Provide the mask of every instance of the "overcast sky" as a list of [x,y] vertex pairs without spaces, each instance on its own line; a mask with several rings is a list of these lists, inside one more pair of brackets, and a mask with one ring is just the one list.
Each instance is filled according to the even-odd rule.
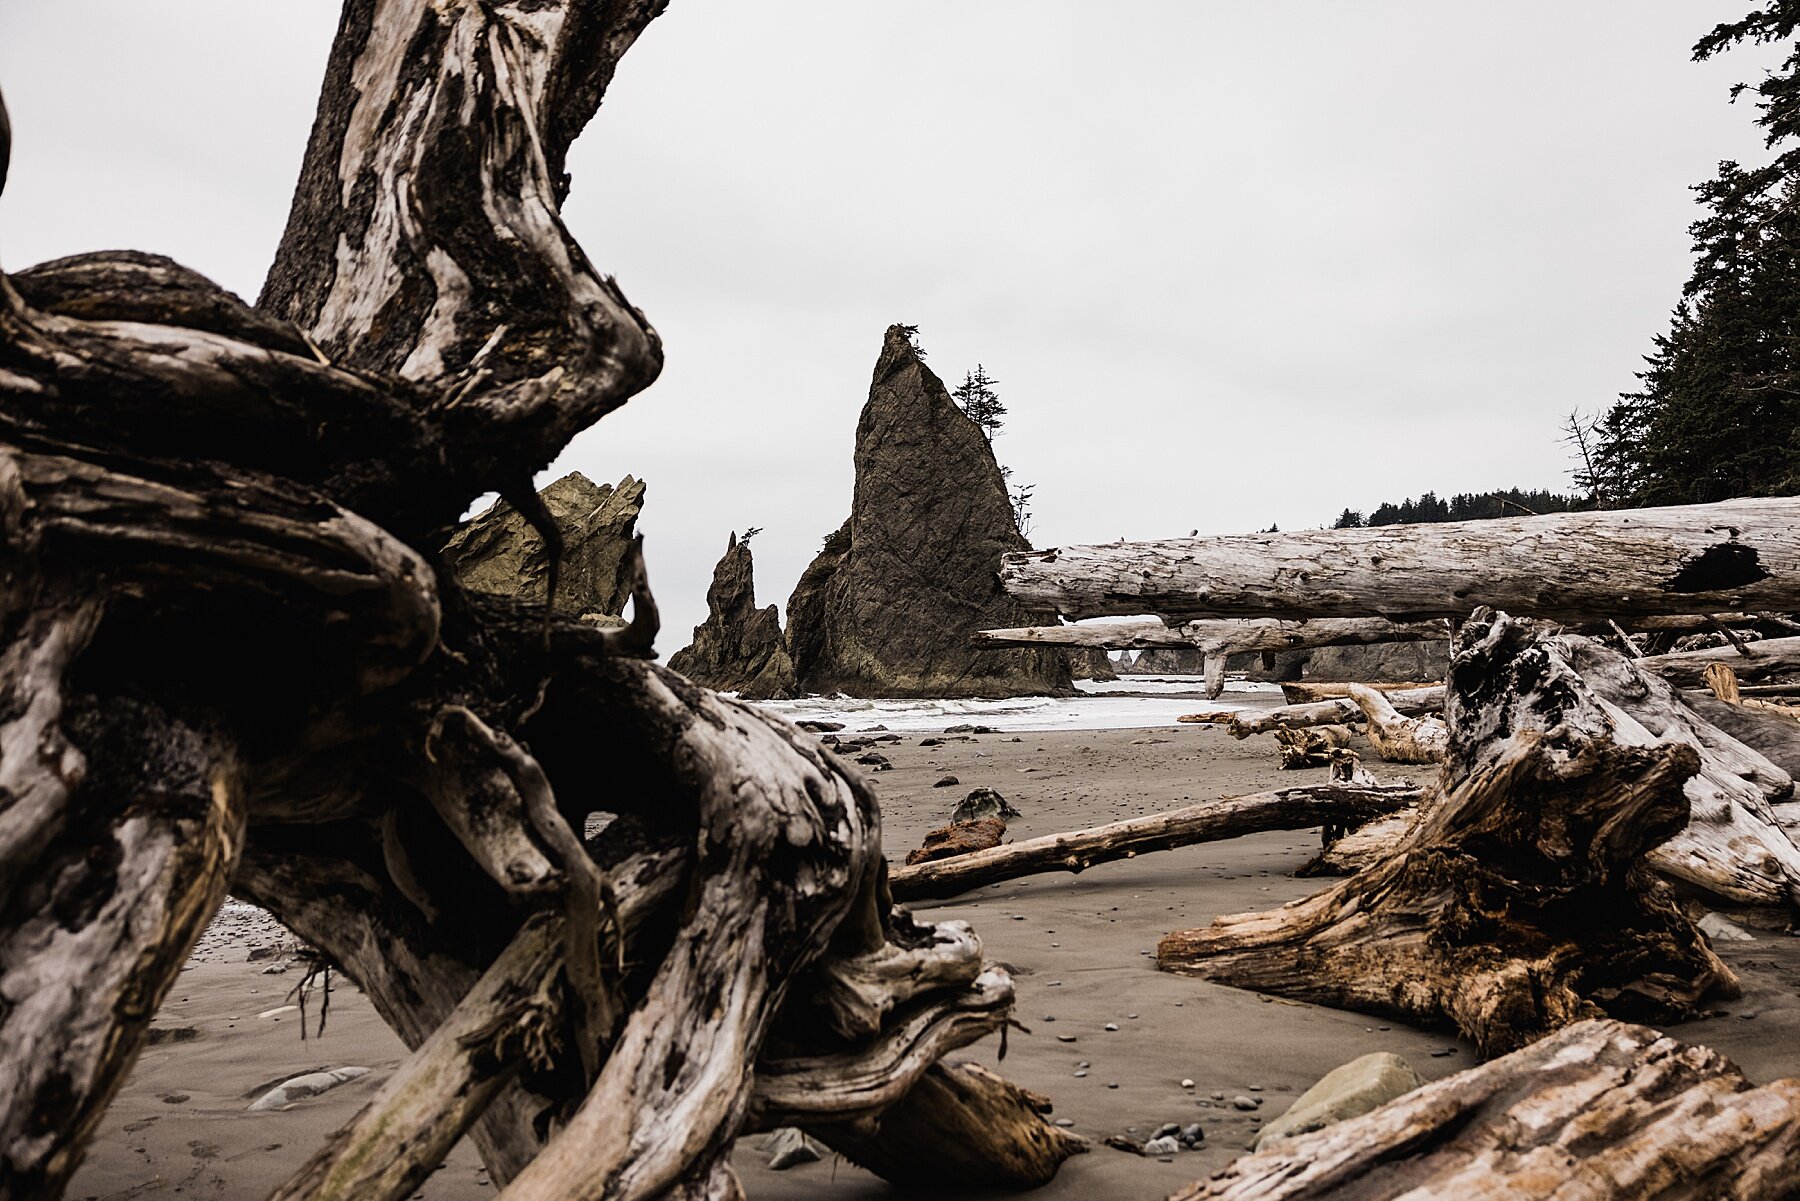
[[[850,504],[854,427],[885,326],[917,323],[932,366],[952,385],[981,361],[1011,411],[997,451],[1035,491],[1037,545],[1314,525],[1409,494],[1568,485],[1559,421],[1625,390],[1687,276],[1691,186],[1723,158],[1759,158],[1751,108],[1727,102],[1730,82],[1758,76],[1767,53],[1691,65],[1688,48],[1712,23],[1743,15],[1748,0],[1532,0],[1497,6],[1388,0],[924,1],[676,0],[626,57],[601,113],[571,154],[570,226],[663,334],[668,363],[657,385],[577,440],[549,474],[647,477],[647,550],[671,653],[704,614],[704,589],[729,531],[757,524],[758,599],[779,602]],[[11,177],[0,205],[0,267],[111,246],[166,253],[254,299],[283,224],[338,9],[326,0],[5,0],[0,6],[0,80],[15,128]]]

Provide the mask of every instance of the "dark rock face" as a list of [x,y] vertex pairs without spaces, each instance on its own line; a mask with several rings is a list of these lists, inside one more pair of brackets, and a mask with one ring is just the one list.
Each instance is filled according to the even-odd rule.
[[1441,682],[1447,677],[1449,666],[1449,642],[1415,641],[1352,646],[1314,648],[1308,654],[1300,678],[1305,681],[1390,683],[1413,682]]
[[[645,484],[628,475],[617,486],[597,485],[576,471],[552,483],[540,493],[564,540],[555,609],[572,615],[595,614],[619,616],[631,594],[632,582],[624,568],[645,494]],[[547,590],[548,559],[542,541],[519,512],[501,500],[460,528],[447,543],[443,555],[461,583],[472,590],[541,602]]]
[[1098,648],[1072,648],[1068,653],[1071,678],[1101,681],[1118,680],[1118,675],[1110,657],[1105,650]]
[[740,543],[733,532],[726,553],[717,564],[707,598],[709,610],[706,620],[694,629],[692,644],[671,656],[669,667],[715,690],[737,692],[742,698],[754,700],[790,698],[798,695],[793,668],[782,634],[776,605],[758,609],[755,602],[753,557],[747,542]]
[[1155,648],[1141,652],[1134,664],[1133,674],[1182,675],[1201,675],[1204,671],[1204,654],[1197,648]]
[[802,690],[873,697],[935,696],[992,697],[1069,692],[1068,656],[1062,649],[976,650],[969,639],[977,629],[1051,622],[1051,616],[1019,610],[998,586],[1001,555],[1029,547],[1017,529],[1003,479],[983,432],[957,408],[939,378],[921,362],[900,326],[889,328],[858,427],[855,456],[856,483],[851,518],[826,544],[799,582],[788,604],[788,648]]

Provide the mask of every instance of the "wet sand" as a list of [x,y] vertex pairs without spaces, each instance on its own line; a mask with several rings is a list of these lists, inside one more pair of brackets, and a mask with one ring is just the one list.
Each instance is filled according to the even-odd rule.
[[[971,920],[991,957],[1008,965],[1018,982],[1018,1017],[1031,1033],[1011,1032],[1003,1074],[1055,1100],[1056,1112],[1094,1143],[1036,1197],[1073,1199],[1159,1198],[1242,1154],[1255,1130],[1329,1069],[1370,1051],[1392,1050],[1430,1079],[1474,1065],[1472,1049],[1448,1033],[1250,994],[1156,971],[1150,957],[1159,936],[1224,913],[1266,908],[1309,894],[1322,885],[1290,874],[1317,850],[1318,832],[1296,830],[1156,853],[1070,875],[1037,876],[918,908],[923,914]],[[277,960],[248,960],[253,948],[282,946],[280,929],[248,907],[234,907],[208,932],[156,1022],[163,1029],[194,1028],[195,1038],[148,1047],[105,1118],[68,1195],[75,1198],[128,1198],[162,1193],[236,1199],[266,1195],[360,1107],[404,1055],[404,1048],[347,982],[334,986],[326,1033],[301,1041],[296,1012],[257,1017],[281,1004],[300,971],[263,975]],[[972,788],[995,787],[1023,813],[1009,825],[1010,839],[1053,833],[1214,798],[1323,779],[1323,771],[1280,772],[1268,739],[1242,742],[1203,726],[981,735],[970,741],[920,748],[918,732],[881,748],[895,767],[870,776],[881,798],[887,854],[898,861]],[[1759,1082],[1800,1073],[1800,938],[1758,931],[1756,942],[1722,943],[1718,951],[1743,977],[1744,997],[1716,1003],[1729,1015],[1670,1029],[1673,1035],[1719,1048]],[[767,1169],[757,1136],[740,1141],[734,1160],[752,1201],[896,1197],[900,1193],[836,1156],[777,1173]],[[245,1112],[264,1086],[307,1070],[346,1065],[369,1067],[370,1074],[282,1112]],[[1164,1122],[1198,1120],[1207,1132],[1203,1147],[1160,1162],[1099,1146],[1107,1133],[1144,1137]],[[417,1196],[446,1201],[490,1197],[496,1192],[465,1140]],[[996,1038],[951,1055],[996,1067]],[[1384,781],[1430,770],[1389,767],[1369,764]],[[1239,1095],[1262,1100],[1252,1113],[1231,1107]],[[957,787],[932,787],[946,773],[959,777]]]

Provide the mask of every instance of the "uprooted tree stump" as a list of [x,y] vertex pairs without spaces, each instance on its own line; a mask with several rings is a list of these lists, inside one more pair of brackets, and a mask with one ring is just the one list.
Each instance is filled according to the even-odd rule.
[[54,262],[0,281],[0,1196],[58,1197],[191,946],[228,888],[264,906],[350,975],[414,1053],[385,1087],[276,1196],[381,1201],[409,1196],[466,1131],[509,1200],[736,1196],[726,1156],[740,1129],[783,1124],[861,1132],[839,1144],[875,1168],[920,1158],[908,1132],[930,1130],[939,1183],[979,1161],[982,1183],[1041,1184],[1081,1142],[1042,1121],[1039,1102],[995,1077],[959,1091],[957,1107],[920,1118],[905,1107],[914,1087],[949,1088],[937,1058],[1007,1023],[1013,987],[961,923],[918,924],[890,904],[873,795],[813,739],[647,662],[657,619],[638,556],[633,624],[608,632],[541,608],[463,593],[438,553],[472,498],[496,489],[557,546],[530,479],[575,435],[652,382],[663,360],[657,335],[562,225],[565,153],[661,1],[414,4],[348,0],[287,229],[257,309],[164,258],[116,251]]
[[1601,1019],[1582,1022],[1499,1059],[1424,1086],[1372,1112],[1303,1136],[1275,1141],[1237,1160],[1215,1177],[1176,1192],[1169,1201],[1363,1201],[1400,1196],[1483,1201],[1599,1201],[1654,1197],[1662,1201],[1784,1201],[1792,1196],[1800,1161],[1800,1080],[1786,1079],[1755,1087],[1731,1062],[1707,1047],[1686,1045],[1639,1026]]
[[1451,672],[1451,741],[1442,794],[1391,855],[1322,893],[1270,912],[1222,917],[1207,928],[1169,934],[1157,948],[1160,967],[1249,989],[1461,1029],[1486,1055],[1507,1052],[1565,1024],[1601,1014],[1659,1023],[1692,1017],[1702,996],[1733,993],[1737,982],[1644,861],[1647,852],[1687,825],[1686,782],[1700,769],[1700,755],[1686,744],[1627,745],[1563,652],[1565,646],[1501,615],[1481,613],[1462,627]]

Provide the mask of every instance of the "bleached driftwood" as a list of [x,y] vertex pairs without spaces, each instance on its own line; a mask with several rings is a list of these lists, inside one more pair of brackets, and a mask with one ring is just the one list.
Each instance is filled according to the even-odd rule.
[[1800,721],[1800,708],[1745,696],[1734,671],[1727,663],[1715,662],[1707,666],[1704,675],[1708,688],[1718,700],[1737,707],[1785,718]]
[[1479,605],[1527,616],[1578,622],[1671,614],[1800,609],[1800,498],[1732,500],[1720,504],[1355,529],[1277,532],[1056,548],[1007,554],[1000,569],[1004,588],[1030,608],[1054,611],[1070,619],[1155,614],[1172,623],[1210,617],[1461,619]]
[[[1282,681],[1279,686],[1285,700],[1289,705],[1307,704],[1325,700],[1348,699],[1351,695],[1350,689],[1356,685],[1352,682]],[[1371,682],[1363,685],[1381,692],[1409,692],[1433,685],[1410,682]]]
[[1760,681],[1790,674],[1800,674],[1800,637],[1769,639],[1746,643],[1744,653],[1729,645],[1703,650],[1646,656],[1637,662],[1680,688],[1706,687],[1705,672],[1715,662],[1729,665],[1740,681]]
[[[1260,712],[1236,712],[1218,715],[1227,719],[1232,736],[1240,739],[1284,728],[1295,729],[1321,725],[1355,723],[1363,721],[1362,709],[1352,700],[1346,697],[1340,699],[1284,706]],[[1385,693],[1386,701],[1402,714],[1415,716],[1440,711],[1445,703],[1446,689],[1442,684]]]
[[1196,648],[1211,655],[1445,639],[1449,637],[1449,627],[1444,621],[1396,622],[1377,617],[1286,620],[1272,618],[1199,620],[1168,624],[1159,620],[1091,622],[1061,625],[977,631],[975,641],[984,645],[1005,646],[1066,645],[1118,649]]
[[1194,648],[1204,652],[1205,695],[1214,699],[1223,692],[1227,658],[1233,654],[1448,638],[1448,625],[1442,621],[1394,622],[1381,618],[1320,619],[1295,621],[1268,619],[1190,621],[1171,626],[1157,619],[988,630],[975,634],[977,643],[1000,646],[1069,645],[1115,649]]
[[1692,807],[1689,823],[1652,851],[1648,860],[1657,870],[1720,901],[1737,905],[1779,906],[1800,904],[1800,851],[1780,825],[1772,804],[1793,796],[1793,781],[1788,773],[1757,751],[1702,718],[1663,678],[1642,670],[1645,660],[1629,660],[1589,639],[1567,636],[1553,640],[1559,652],[1580,676],[1617,742],[1632,746],[1679,744],[1694,748],[1700,765],[1683,789]]
[[1786,1201],[1800,1175],[1800,1080],[1784,1079],[1756,1087],[1725,1057],[1706,1047],[1684,1044],[1646,1028],[1608,1019],[1576,1023],[1521,1050],[1421,1087],[1367,1114],[1297,1137],[1278,1140],[1236,1160],[1210,1179],[1177,1191],[1169,1201],[1356,1201],[1401,1195],[1474,1201],[1610,1201],[1654,1197],[1661,1201]]
[[1441,762],[1445,757],[1448,741],[1448,729],[1441,719],[1434,717],[1404,717],[1384,693],[1363,685],[1351,684],[1348,698],[1358,706],[1366,720],[1367,736],[1385,762],[1416,764]]
[[1301,829],[1331,824],[1349,828],[1418,801],[1420,789],[1409,785],[1363,787],[1324,785],[1291,788],[1194,805],[1078,831],[1039,837],[951,858],[890,869],[889,886],[896,901],[948,898],[990,883],[1050,871],[1078,873],[1096,864],[1145,853],[1276,829]]
[[1646,863],[1644,854],[1686,825],[1690,805],[1683,786],[1702,766],[1699,750],[1682,742],[1642,741],[1621,727],[1569,661],[1570,639],[1545,638],[1502,616],[1480,614],[1462,627],[1450,679],[1471,692],[1453,691],[1442,799],[1430,805],[1401,846],[1370,868],[1312,897],[1269,912],[1221,917],[1210,927],[1169,934],[1158,946],[1159,966],[1236,986],[1424,1022],[1451,1021],[1489,1055],[1511,1050],[1571,1022],[1611,1010],[1661,1022],[1690,1018],[1708,993],[1731,995],[1737,982]]

